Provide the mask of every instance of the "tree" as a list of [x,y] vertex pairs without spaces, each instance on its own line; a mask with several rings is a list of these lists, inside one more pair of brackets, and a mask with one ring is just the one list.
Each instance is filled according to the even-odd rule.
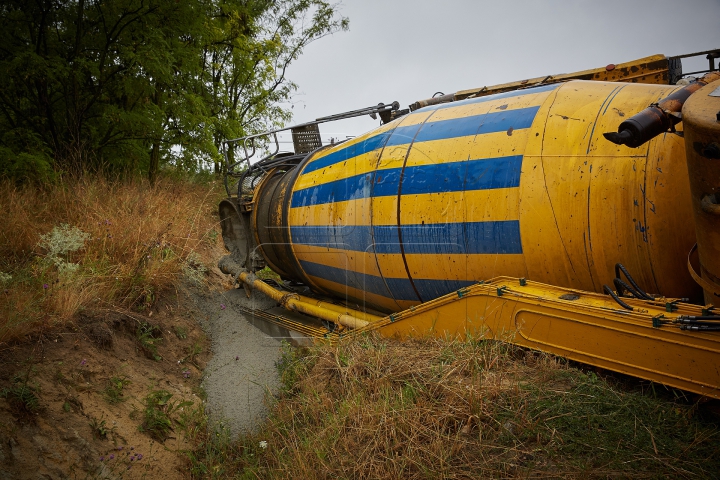
[[320,0],[53,0],[1,0],[0,5],[0,173],[18,179],[47,176],[55,172],[78,172],[102,170],[121,173],[146,172],[153,181],[161,165],[168,162],[190,170],[213,163],[219,170],[219,148],[222,138],[235,137],[286,122],[291,114],[280,105],[289,99],[296,87],[286,76],[287,68],[310,42],[347,27],[347,19],[338,16],[335,6]]

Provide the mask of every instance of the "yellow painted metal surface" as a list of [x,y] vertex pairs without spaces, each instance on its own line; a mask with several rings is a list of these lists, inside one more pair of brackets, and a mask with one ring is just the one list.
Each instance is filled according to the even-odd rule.
[[671,93],[677,86],[572,81],[423,108],[355,139],[321,151],[304,163],[292,189],[287,216],[293,253],[308,284],[361,306],[366,305],[389,312],[399,311],[497,275],[524,277],[550,284],[598,292],[614,278],[613,265],[624,263],[647,291],[678,297],[697,297],[699,290],[685,268],[686,254],[695,242],[683,141],[679,136],[667,133],[636,149],[614,145],[603,138],[601,133],[615,130],[621,121]]
[[695,92],[687,101],[682,110],[686,136],[686,150],[699,258],[699,282],[703,286],[706,301],[720,308],[720,118],[720,81],[715,81]]
[[[626,300],[636,309],[631,312],[622,309],[607,295],[561,288],[530,281],[521,283],[517,278],[500,277],[481,284],[474,285],[381,320],[353,333],[376,330],[385,336],[405,338],[431,336],[450,338],[498,339],[619,372],[715,398],[720,398],[720,334],[681,331],[673,322],[679,315],[702,315],[702,307],[677,302],[665,298],[654,301]],[[653,326],[653,317],[663,322],[658,328]],[[672,301],[673,313],[668,312],[667,303]]]

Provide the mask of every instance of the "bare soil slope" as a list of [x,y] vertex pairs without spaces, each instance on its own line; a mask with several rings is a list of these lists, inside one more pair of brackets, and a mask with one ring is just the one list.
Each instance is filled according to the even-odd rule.
[[[0,478],[161,478],[165,480],[191,477],[187,453],[194,448],[197,435],[205,435],[205,392],[201,385],[203,370],[209,365],[204,383],[213,420],[227,426],[233,434],[251,429],[265,418],[265,392],[277,385],[275,363],[279,350],[279,341],[268,338],[246,322],[232,306],[238,302],[257,304],[255,299],[248,300],[242,290],[228,290],[216,270],[211,274],[216,288],[194,287],[177,292],[166,292],[158,303],[142,314],[129,311],[97,311],[80,314],[73,327],[46,332],[30,341],[0,351],[0,389],[8,393],[0,401]],[[205,332],[214,339],[212,360],[210,342]],[[37,408],[32,408],[32,398],[38,399]]]

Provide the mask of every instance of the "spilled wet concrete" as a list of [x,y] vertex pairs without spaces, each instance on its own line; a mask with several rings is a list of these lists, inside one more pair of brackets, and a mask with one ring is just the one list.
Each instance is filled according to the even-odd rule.
[[195,302],[206,318],[200,320],[212,343],[212,357],[204,372],[203,386],[207,394],[206,412],[210,415],[211,423],[228,428],[233,437],[243,432],[252,430],[264,420],[267,414],[266,396],[277,391],[279,380],[276,364],[280,357],[281,339],[263,332],[251,324],[246,315],[239,308],[267,310],[277,306],[274,301],[255,292],[248,298],[244,289],[232,289],[223,292],[211,291],[200,292],[195,295]]

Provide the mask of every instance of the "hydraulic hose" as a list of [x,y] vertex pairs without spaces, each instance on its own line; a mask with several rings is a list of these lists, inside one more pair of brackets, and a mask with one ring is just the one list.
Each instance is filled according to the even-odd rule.
[[619,297],[623,296],[624,291],[628,291],[634,298],[644,299],[640,293],[619,278],[614,278],[613,282],[616,288],[617,294]]
[[686,321],[685,323],[690,323],[700,321],[720,321],[720,316],[714,315],[709,315],[707,316],[682,316],[678,317],[678,320]]
[[646,300],[653,300],[655,299],[648,294],[635,282],[633,278],[625,267],[620,263],[615,264],[615,274],[616,278],[620,279],[620,272],[622,272],[625,276],[629,282],[634,288],[639,295],[638,298]]
[[622,300],[620,298],[609,286],[605,285],[603,285],[603,289],[605,293],[611,296],[619,305],[628,310],[632,311],[633,309],[634,308]]
[[714,326],[716,325],[681,325],[680,328],[682,330],[693,331],[716,332],[720,332],[720,325]]

